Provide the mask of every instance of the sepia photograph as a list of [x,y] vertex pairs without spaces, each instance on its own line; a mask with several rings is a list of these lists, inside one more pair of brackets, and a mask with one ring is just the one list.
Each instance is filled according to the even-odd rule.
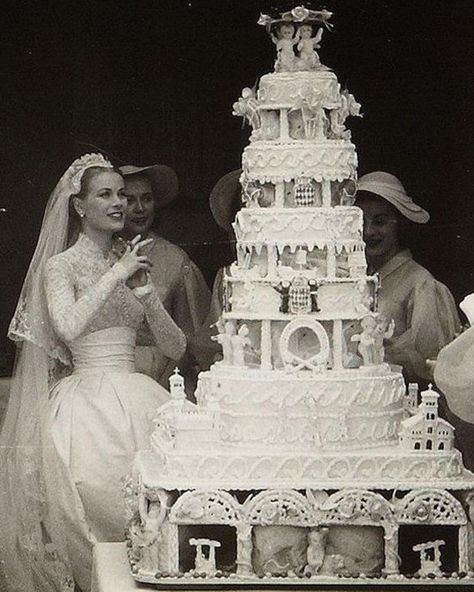
[[135,592],[151,590],[388,590],[471,590],[474,585],[474,321],[474,202],[470,191],[474,152],[474,80],[473,5],[467,0],[67,0],[63,2],[27,0],[4,6],[0,60],[2,134],[0,196],[0,592]]

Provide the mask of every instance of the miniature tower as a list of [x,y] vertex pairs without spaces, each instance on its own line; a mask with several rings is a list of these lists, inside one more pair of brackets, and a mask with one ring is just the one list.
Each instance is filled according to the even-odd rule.
[[[454,427],[448,422],[438,416],[438,404],[439,394],[435,392],[430,384],[428,389],[421,393],[421,402],[415,413],[411,410],[412,416],[402,421],[399,438],[401,446],[407,450],[422,451],[440,451],[451,450],[454,446]],[[408,394],[410,405],[414,404],[416,392],[414,386],[410,384],[412,392]]]
[[179,369],[176,367],[173,374],[169,377],[170,391],[171,397],[176,411],[182,411],[186,397],[184,386],[184,380],[183,376],[179,373]]

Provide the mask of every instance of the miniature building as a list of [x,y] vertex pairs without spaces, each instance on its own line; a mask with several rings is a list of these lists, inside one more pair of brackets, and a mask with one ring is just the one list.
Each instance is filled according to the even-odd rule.
[[445,545],[445,541],[441,540],[437,540],[433,541],[430,541],[413,546],[413,551],[420,552],[420,565],[419,576],[428,576],[431,574],[438,575],[442,575],[441,564],[441,556],[440,547]]
[[416,413],[411,417],[402,421],[400,433],[400,444],[405,450],[424,451],[431,450],[435,451],[452,450],[454,447],[454,428],[446,421],[438,416],[438,402],[439,394],[432,390],[430,384],[429,388],[421,393],[421,402]]
[[[209,576],[215,575],[216,571],[215,549],[221,547],[221,542],[204,538],[194,539],[196,538],[189,538],[189,544],[196,547],[195,567],[195,571],[199,573],[204,573]],[[208,557],[206,557],[204,550],[202,550],[208,548]]]

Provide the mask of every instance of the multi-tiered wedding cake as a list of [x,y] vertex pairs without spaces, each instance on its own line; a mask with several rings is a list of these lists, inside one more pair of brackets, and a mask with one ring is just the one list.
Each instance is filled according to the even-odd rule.
[[360,209],[354,206],[357,156],[344,122],[349,115],[359,115],[360,104],[340,85],[334,73],[321,64],[316,50],[331,13],[298,7],[276,19],[262,14],[259,22],[268,30],[277,49],[275,72],[261,77],[257,90],[244,89],[233,111],[247,120],[253,130],[242,158],[242,207],[234,221],[238,260],[225,272],[223,310],[216,339],[222,346],[223,358],[200,376],[194,405],[186,400],[182,377],[177,373],[170,379],[171,401],[159,409],[150,451],[138,453],[135,475],[127,493],[134,512],[129,529],[129,555],[135,579],[146,582],[178,585],[222,583],[250,583],[347,582],[347,578],[382,577],[399,580],[408,577],[471,576],[473,539],[468,514],[474,476],[463,467],[461,456],[453,445],[453,427],[437,416],[437,393],[430,389],[422,393],[419,407],[416,384],[406,391],[401,372],[383,361],[383,341],[394,331],[391,323],[377,315],[377,277],[367,275]]

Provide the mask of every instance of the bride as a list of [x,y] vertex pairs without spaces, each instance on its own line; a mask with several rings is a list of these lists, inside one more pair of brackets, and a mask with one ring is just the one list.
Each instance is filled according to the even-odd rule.
[[7,590],[54,592],[61,590],[89,590],[92,550],[96,541],[122,541],[126,522],[121,482],[130,469],[135,451],[147,447],[156,408],[168,399],[168,392],[152,380],[134,371],[134,351],[137,335],[140,343],[147,344],[153,339],[165,355],[178,361],[186,347],[185,337],[164,309],[148,276],[150,261],[140,251],[148,243],[137,236],[127,244],[114,236],[123,229],[126,202],[122,175],[101,154],[88,154],[74,161],[60,180],[48,202],[39,239],[10,328],[10,337],[19,342],[16,366],[9,406],[0,438],[0,458],[3,475],[0,494],[0,513],[5,519],[0,530],[0,550]]

